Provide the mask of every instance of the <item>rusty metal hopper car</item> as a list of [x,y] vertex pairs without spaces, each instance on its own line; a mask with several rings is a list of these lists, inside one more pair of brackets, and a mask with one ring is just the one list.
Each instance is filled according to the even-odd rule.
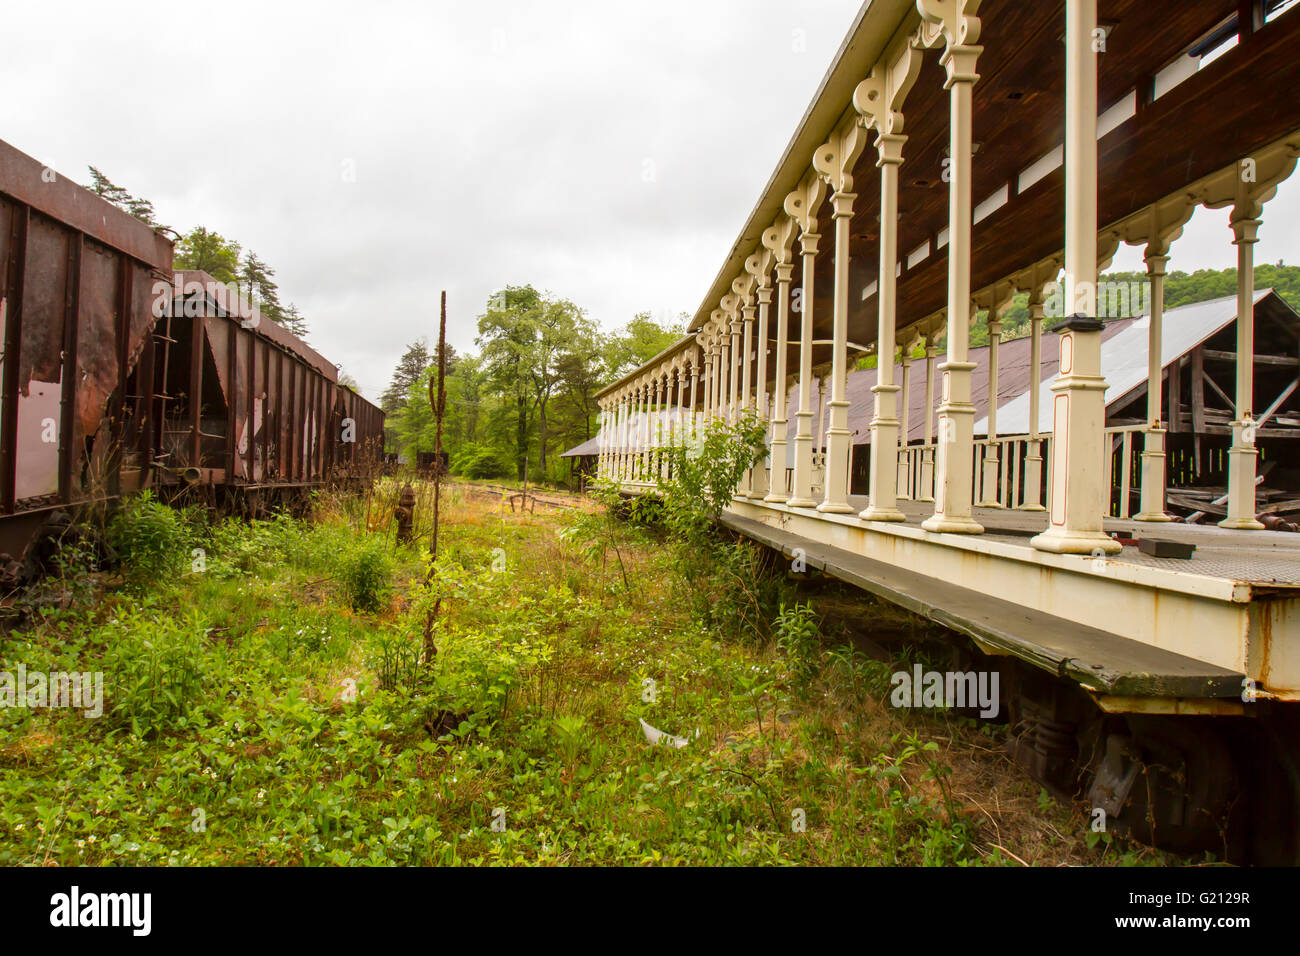
[[321,483],[359,478],[378,468],[384,416],[378,408],[338,382],[337,369],[303,341],[259,314],[257,307],[202,271],[177,271],[169,304],[158,324],[160,382],[156,481],[164,492],[199,491],[212,501],[252,515],[271,505],[289,502]]
[[0,142],[0,467],[0,584],[28,577],[44,531],[63,527],[79,508],[151,486],[167,497],[184,490],[251,514],[324,483],[362,481],[377,472],[382,460],[383,412],[339,382],[336,368],[298,338],[258,314],[204,272],[173,272],[173,245],[164,235],[5,143]]
[[126,213],[0,141],[0,391],[0,580],[22,576],[32,545],[47,524],[61,522],[77,506],[137,489],[149,483],[151,455],[148,445],[156,351],[153,339],[155,284],[171,280],[173,251],[171,241]]

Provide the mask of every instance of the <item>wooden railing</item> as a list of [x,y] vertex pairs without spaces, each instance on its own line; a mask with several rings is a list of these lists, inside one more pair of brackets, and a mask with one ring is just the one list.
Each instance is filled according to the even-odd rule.
[[1108,488],[1107,515],[1125,519],[1132,517],[1134,493],[1140,494],[1142,473],[1141,454],[1145,447],[1145,435],[1150,429],[1146,423],[1106,427],[1103,459],[1104,475],[1103,487]]
[[[1044,508],[1048,506],[1048,467],[1051,445],[1051,435],[1041,435],[1035,439],[1027,435],[976,439],[972,449],[973,463],[973,502],[978,506],[992,504],[1011,509]],[[910,444],[899,451],[898,463],[898,496],[901,500],[932,501],[938,448],[936,441]],[[985,465],[995,454],[997,459],[997,470],[990,487],[985,487]],[[1031,444],[1037,441],[1039,462],[1031,461]],[[1029,472],[1034,467],[1038,468],[1037,481]]]
[[[1052,443],[1050,435],[1040,435],[1036,439],[1026,434],[978,439],[974,442],[973,500],[976,506],[999,506],[1010,509],[1048,508],[1050,499],[1049,466]],[[993,487],[986,487],[985,465],[995,454],[997,461],[996,473],[989,479]],[[1038,461],[1033,460],[1032,451],[1034,442],[1038,445]],[[1031,472],[1037,468],[1037,476]]]
[[[1050,464],[1054,438],[1049,434],[1032,437],[1025,434],[975,439],[972,448],[972,499],[975,506],[1025,510],[1050,509]],[[1106,429],[1105,484],[1112,490],[1108,512],[1113,517],[1130,518],[1134,512],[1133,505],[1141,490],[1141,453],[1145,446],[1146,424],[1111,426]],[[933,501],[938,452],[936,441],[909,444],[897,452],[897,492],[899,500]],[[625,485],[654,486],[657,478],[647,466],[648,455],[633,456]],[[812,482],[814,498],[821,497],[825,487],[826,451],[812,452]],[[793,479],[793,469],[780,464],[768,470],[768,488],[784,469],[788,489]],[[987,478],[984,465],[996,455],[997,468]],[[663,446],[652,446],[658,471],[658,456],[669,443],[664,435]],[[1037,442],[1037,462],[1031,453]],[[687,419],[685,430],[691,429],[692,423]]]

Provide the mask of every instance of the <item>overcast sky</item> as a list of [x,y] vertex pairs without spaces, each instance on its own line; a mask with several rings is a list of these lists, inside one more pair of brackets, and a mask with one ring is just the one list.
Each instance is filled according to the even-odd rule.
[[[0,138],[83,183],[90,163],[128,190],[154,202],[160,220],[183,232],[200,223],[250,248],[276,270],[282,301],[296,303],[310,321],[312,345],[356,378],[369,398],[378,398],[406,344],[422,334],[436,340],[438,291],[449,291],[449,340],[459,349],[473,348],[476,318],[496,288],[527,283],[573,300],[611,330],[645,309],[665,320],[696,309],[807,106],[860,5],[860,0],[661,0],[649,4],[592,0],[433,2],[228,3],[193,7],[171,2],[7,4],[0,18],[9,41],[0,60]],[[1233,266],[1225,213],[1201,210],[1175,248],[1171,269]],[[1300,188],[1291,181],[1265,213],[1258,260],[1299,262]],[[1114,267],[1140,267],[1140,250],[1127,250]]]

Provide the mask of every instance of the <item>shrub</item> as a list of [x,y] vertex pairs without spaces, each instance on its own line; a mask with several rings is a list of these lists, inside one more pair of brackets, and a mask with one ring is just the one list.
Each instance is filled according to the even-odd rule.
[[820,648],[817,615],[809,603],[796,603],[791,606],[781,605],[775,626],[778,647],[786,654],[796,689],[802,694],[806,693],[819,669]]
[[172,508],[155,500],[151,492],[147,491],[128,499],[108,525],[108,543],[121,560],[122,571],[127,580],[136,585],[162,581],[179,571],[189,560],[189,546],[194,537],[191,530]]
[[474,479],[487,479],[501,477],[509,473],[509,468],[498,456],[494,449],[480,444],[470,443],[459,449],[451,462],[451,469],[455,474]]
[[393,573],[393,563],[385,542],[379,538],[366,537],[350,551],[341,556],[338,567],[338,576],[349,604],[355,612],[378,612],[386,606],[391,588]]
[[203,689],[211,674],[221,667],[203,641],[208,632],[207,622],[196,613],[178,619],[169,615],[126,612],[106,627],[106,690],[112,722],[128,724],[136,737],[149,738],[181,727],[185,718],[204,700]]

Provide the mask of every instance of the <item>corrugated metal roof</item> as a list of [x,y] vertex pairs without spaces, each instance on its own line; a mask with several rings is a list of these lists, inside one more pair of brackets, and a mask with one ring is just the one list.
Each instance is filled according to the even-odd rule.
[[[1027,393],[1031,376],[1030,360],[1031,338],[1025,336],[1000,343],[998,389],[999,433],[1012,434],[1002,423],[1002,409],[1019,395]],[[870,440],[870,426],[875,400],[872,391],[878,380],[878,368],[850,371],[846,383],[846,396],[850,403],[849,422],[853,444],[867,444]],[[903,401],[907,404],[908,441],[921,442],[925,437],[926,360],[912,359],[907,393],[899,395],[900,419]],[[977,366],[971,372],[972,400],[981,423],[975,431],[981,435],[988,406],[989,380],[989,346],[969,349],[969,361]],[[1055,377],[1059,364],[1059,336],[1045,333],[1042,337],[1041,376]],[[814,415],[813,426],[815,448],[821,448],[828,419],[823,419],[819,411],[822,404],[830,401],[829,372],[826,377],[824,396],[818,400],[818,382],[814,382],[813,403]],[[788,396],[787,453],[789,467],[793,465],[793,441],[796,430],[795,412],[799,406],[797,384]],[[1103,343],[1119,334],[1137,320],[1128,318],[1108,321],[1103,331]],[[940,401],[941,379],[938,367],[946,359],[941,349],[934,359],[935,377],[935,409]],[[903,386],[902,364],[895,363],[893,378],[895,385]],[[937,423],[937,411],[931,413]]]
[[[1108,407],[1146,382],[1149,314],[1140,317],[1108,320],[1102,332],[1102,369],[1108,384]],[[1232,295],[1165,310],[1162,333],[1162,363],[1165,368],[1230,324],[1236,319],[1236,295]],[[1031,337],[1025,336],[999,343],[998,433],[1005,436],[1028,433]],[[846,397],[850,401],[849,422],[854,444],[868,444],[878,369],[851,370],[846,380]],[[1051,385],[1059,377],[1059,334],[1043,334],[1040,379],[1040,433],[1051,433]],[[908,405],[908,440],[920,443],[925,436],[925,359],[913,359],[907,395],[899,398]],[[989,394],[989,346],[969,350],[969,360],[977,366],[972,372],[972,401],[976,408],[975,435],[986,435]],[[819,381],[813,382],[814,448],[822,449],[829,416],[830,381],[828,373],[819,395]],[[787,465],[793,467],[794,439],[797,427],[798,387],[796,382],[787,396]],[[944,359],[942,351],[934,358],[936,408],[941,390],[937,368]],[[894,384],[903,385],[901,363],[895,363]],[[1256,306],[1273,292],[1271,288],[1256,291]],[[633,415],[633,435],[641,434],[637,429],[644,414]],[[596,450],[580,454],[598,454],[599,436],[577,448],[593,444]],[[580,453],[575,448],[564,455]]]
[[593,456],[599,454],[601,450],[599,434],[562,453],[558,457],[576,457]]
[[[1234,321],[1236,317],[1236,296],[1232,295],[1166,310],[1162,324],[1161,353],[1162,368],[1166,368]],[[1107,401],[1108,406],[1147,381],[1150,316],[1146,314],[1130,322],[1116,334],[1103,338],[1101,353],[1102,372],[1108,384]],[[1027,379],[1011,399],[998,406],[998,433],[1005,435],[1027,434],[1029,430],[1029,393]],[[1055,364],[1050,374],[1045,366],[1039,392],[1039,432],[1048,433],[1052,430],[1051,385],[1059,378]],[[981,417],[975,424],[976,434],[987,433],[987,417]],[[1271,293],[1271,288],[1255,292],[1255,304]]]

